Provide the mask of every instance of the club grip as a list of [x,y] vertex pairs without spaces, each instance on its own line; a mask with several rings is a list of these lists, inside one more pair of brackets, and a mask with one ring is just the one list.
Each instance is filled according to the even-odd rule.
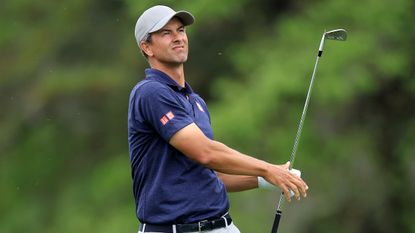
[[282,212],[279,210],[277,210],[275,216],[273,224],[271,233],[276,233],[278,229],[279,224],[281,216],[282,216]]

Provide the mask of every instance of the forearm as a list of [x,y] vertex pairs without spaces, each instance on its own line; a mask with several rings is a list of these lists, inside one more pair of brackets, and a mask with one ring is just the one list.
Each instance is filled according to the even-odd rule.
[[225,174],[220,172],[216,172],[218,176],[224,184],[228,192],[236,192],[248,190],[256,188],[258,188],[258,181],[257,177],[253,176],[249,176],[233,175]]
[[204,159],[200,161],[203,165],[212,169],[219,172],[232,175],[240,175],[251,176],[255,177],[260,176],[266,177],[269,170],[269,166],[273,166],[272,165],[264,161],[243,154],[237,151],[232,149],[221,143],[216,141],[210,141],[210,143],[206,146],[203,157]]
[[264,161],[243,154],[235,150],[230,148],[222,143],[212,140],[206,137],[195,124],[190,124],[190,125],[177,132],[170,140],[170,144],[179,150],[188,157],[204,166],[223,173],[237,175],[259,176],[268,177],[270,169],[272,165]]

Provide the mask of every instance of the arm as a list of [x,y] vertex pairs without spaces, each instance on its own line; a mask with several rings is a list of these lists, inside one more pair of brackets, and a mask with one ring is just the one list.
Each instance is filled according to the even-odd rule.
[[[237,151],[232,149],[221,143],[207,138],[199,128],[193,123],[175,133],[170,139],[169,143],[188,157],[204,166],[221,173],[232,175],[240,175],[256,177],[261,176],[269,182],[280,187],[284,192],[287,200],[290,201],[289,188],[295,193],[295,197],[299,199],[301,193],[305,198],[307,186],[302,179],[293,175],[283,166],[271,164],[266,162],[243,154]],[[244,187],[252,187],[252,181],[248,181],[249,185]]]
[[[228,192],[236,192],[248,190],[258,188],[272,190],[277,190],[277,186],[274,185],[268,182],[262,177],[246,176],[225,174],[225,173],[216,172],[217,175],[225,185]],[[296,169],[292,169],[291,168],[290,173],[294,174],[299,177],[301,177],[301,171]],[[287,163],[283,165],[285,169],[289,169],[289,162],[287,162]],[[294,195],[291,191],[290,194],[292,196]]]
[[218,176],[225,185],[226,188],[228,192],[236,192],[248,190],[258,188],[258,178],[254,176],[233,175],[231,175],[219,172],[216,172]]

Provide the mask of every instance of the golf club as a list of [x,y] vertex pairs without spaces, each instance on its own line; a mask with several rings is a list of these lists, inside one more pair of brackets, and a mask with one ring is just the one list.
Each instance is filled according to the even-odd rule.
[[[295,139],[290,158],[290,160],[289,170],[293,169],[292,168],[294,163],[299,141],[301,134],[304,121],[308,107],[312,88],[318,63],[319,59],[322,55],[323,51],[324,43],[326,39],[330,40],[345,41],[347,38],[347,34],[346,30],[342,29],[337,29],[329,31],[323,33],[320,43],[319,48],[318,54],[316,60],[313,71],[312,76],[308,90],[306,99],[301,117],[298,127]],[[278,229],[279,224],[282,213],[281,209],[285,194],[281,193],[278,203],[273,224],[271,233],[276,233]]]

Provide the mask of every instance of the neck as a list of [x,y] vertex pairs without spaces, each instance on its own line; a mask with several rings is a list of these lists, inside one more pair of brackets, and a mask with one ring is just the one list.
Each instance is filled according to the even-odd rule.
[[182,63],[180,64],[175,64],[171,65],[167,64],[157,63],[156,64],[150,63],[151,68],[153,68],[161,71],[165,73],[171,78],[178,84],[183,87],[185,86],[185,80],[184,71],[184,67]]

